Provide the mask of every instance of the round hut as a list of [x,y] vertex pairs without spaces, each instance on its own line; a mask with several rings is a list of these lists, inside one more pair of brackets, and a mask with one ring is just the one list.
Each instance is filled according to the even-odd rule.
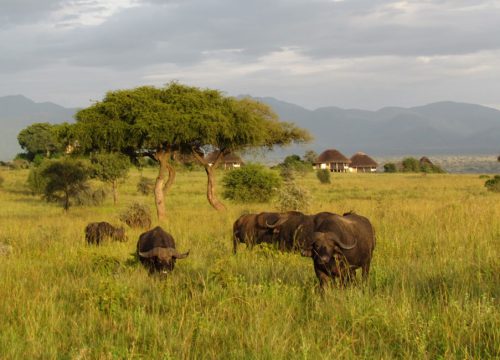
[[317,158],[314,163],[315,169],[328,169],[332,172],[346,172],[349,170],[349,166],[352,161],[349,159],[339,151],[335,149],[328,149],[321,153]]
[[[243,163],[242,159],[237,155],[233,153],[230,153],[223,156],[219,163],[219,167],[225,169],[223,170],[229,169],[240,168]],[[219,151],[214,151],[214,152],[207,154],[206,159],[210,166],[212,166],[219,153]]]
[[350,160],[351,160],[350,169],[351,172],[365,172],[369,173],[376,172],[378,164],[376,161],[366,154],[362,152],[358,152],[352,156]]

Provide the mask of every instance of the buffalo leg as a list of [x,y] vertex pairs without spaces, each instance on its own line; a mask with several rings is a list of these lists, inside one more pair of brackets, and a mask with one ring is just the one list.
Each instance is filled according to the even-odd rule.
[[369,274],[370,268],[370,261],[369,261],[363,265],[362,268],[362,278],[363,282],[367,282]]

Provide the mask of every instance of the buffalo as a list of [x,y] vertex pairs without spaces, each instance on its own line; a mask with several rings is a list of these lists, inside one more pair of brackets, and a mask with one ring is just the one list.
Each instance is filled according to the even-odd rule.
[[86,240],[88,244],[94,244],[98,245],[107,238],[117,241],[128,241],[123,227],[117,228],[110,224],[106,222],[94,222],[88,224],[85,229],[85,234]]
[[345,285],[355,277],[355,271],[358,267],[362,269],[362,277],[365,282],[368,278],[373,251],[375,247],[375,236],[373,228],[369,220],[365,217],[350,212],[342,215],[323,213],[315,229],[311,245],[302,250],[302,255],[312,257],[316,275],[320,283],[321,288],[333,281],[338,277],[341,283]]
[[189,255],[189,251],[182,254],[176,250],[174,238],[168,233],[164,231],[161,227],[158,226],[148,231],[147,231],[140,235],[137,245],[137,255],[140,261],[145,267],[149,269],[150,273],[159,272],[165,273],[174,269],[176,260],[185,258]]
[[268,225],[278,223],[281,216],[280,213],[272,212],[263,212],[258,214],[244,214],[237,219],[233,225],[233,253],[237,253],[237,247],[239,243],[244,243],[250,248],[257,244],[264,243],[273,243],[274,229]]
[[324,212],[314,215],[307,215],[297,211],[289,211],[284,213],[270,212],[263,212],[259,214],[246,214],[241,216],[235,222],[233,226],[233,252],[236,253],[238,243],[245,243],[250,247],[257,244],[264,243],[271,243],[276,245],[279,250],[284,251],[301,251],[303,248],[311,246],[314,233],[316,228],[322,223],[324,219],[333,214],[332,213]]

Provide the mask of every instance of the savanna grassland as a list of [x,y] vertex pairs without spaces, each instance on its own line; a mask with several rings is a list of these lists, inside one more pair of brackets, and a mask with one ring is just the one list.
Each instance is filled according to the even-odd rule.
[[[110,199],[101,207],[73,207],[66,214],[60,207],[30,195],[25,185],[27,171],[0,171],[5,180],[0,190],[0,242],[13,245],[12,255],[0,258],[0,359],[119,359],[126,358],[169,359],[196,358],[241,359],[396,358],[405,359],[470,358],[500,358],[500,194],[487,192],[477,175],[365,174],[335,174],[330,185],[320,185],[313,172],[297,181],[309,188],[313,199],[309,212],[329,211],[340,213],[352,210],[371,219],[378,236],[368,286],[329,289],[323,296],[319,293],[311,259],[295,254],[282,254],[269,247],[258,247],[251,251],[240,245],[238,255],[232,255],[232,223],[244,211],[273,210],[273,204],[238,205],[227,202],[228,211],[219,213],[210,208],[205,197],[206,176],[201,172],[181,172],[166,200],[168,219],[161,225],[174,236],[180,251],[192,250],[188,259],[178,261],[175,270],[165,279],[148,276],[133,255],[140,230],[128,230],[129,241],[125,243],[107,243],[98,248],[86,246],[83,229],[91,221],[107,221],[119,225],[119,212],[135,201],[146,203],[153,209],[153,197],[141,195],[135,189],[140,174],[135,169],[120,188],[119,204],[114,208]],[[154,179],[155,170],[146,170],[145,175]]]

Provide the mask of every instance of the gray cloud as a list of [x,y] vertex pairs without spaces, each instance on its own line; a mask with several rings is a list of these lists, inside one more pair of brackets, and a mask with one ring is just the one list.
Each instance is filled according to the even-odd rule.
[[[64,69],[74,82],[79,81],[78,73],[102,75],[108,71],[109,88],[115,88],[121,77],[131,77],[128,83],[139,84],[144,81],[166,81],[174,77],[192,80],[189,74],[194,73],[202,81],[229,89],[236,89],[238,81],[245,81],[240,92],[245,92],[244,84],[252,84],[261,91],[269,89],[290,94],[290,83],[297,87],[313,78],[327,91],[362,74],[367,87],[363,92],[376,91],[388,78],[405,79],[413,84],[428,76],[438,83],[448,83],[449,77],[458,75],[446,75],[446,63],[457,64],[465,57],[476,54],[475,60],[468,59],[462,72],[483,62],[488,67],[500,46],[500,0],[347,0],[343,1],[311,0],[238,1],[234,0],[131,0],[127,2],[116,0],[27,0],[21,1],[3,0],[0,19],[4,25],[0,27],[0,72],[12,78]],[[472,75],[476,78],[489,71],[489,78],[497,78],[497,70],[482,70]],[[383,78],[379,78],[371,66],[378,66]],[[288,58],[293,59],[293,63],[280,67]],[[221,78],[226,82],[211,81],[213,76]],[[408,70],[421,77],[408,76]],[[278,80],[284,88],[272,84]],[[0,91],[8,91],[5,83]],[[269,93],[256,95],[281,95]]]

